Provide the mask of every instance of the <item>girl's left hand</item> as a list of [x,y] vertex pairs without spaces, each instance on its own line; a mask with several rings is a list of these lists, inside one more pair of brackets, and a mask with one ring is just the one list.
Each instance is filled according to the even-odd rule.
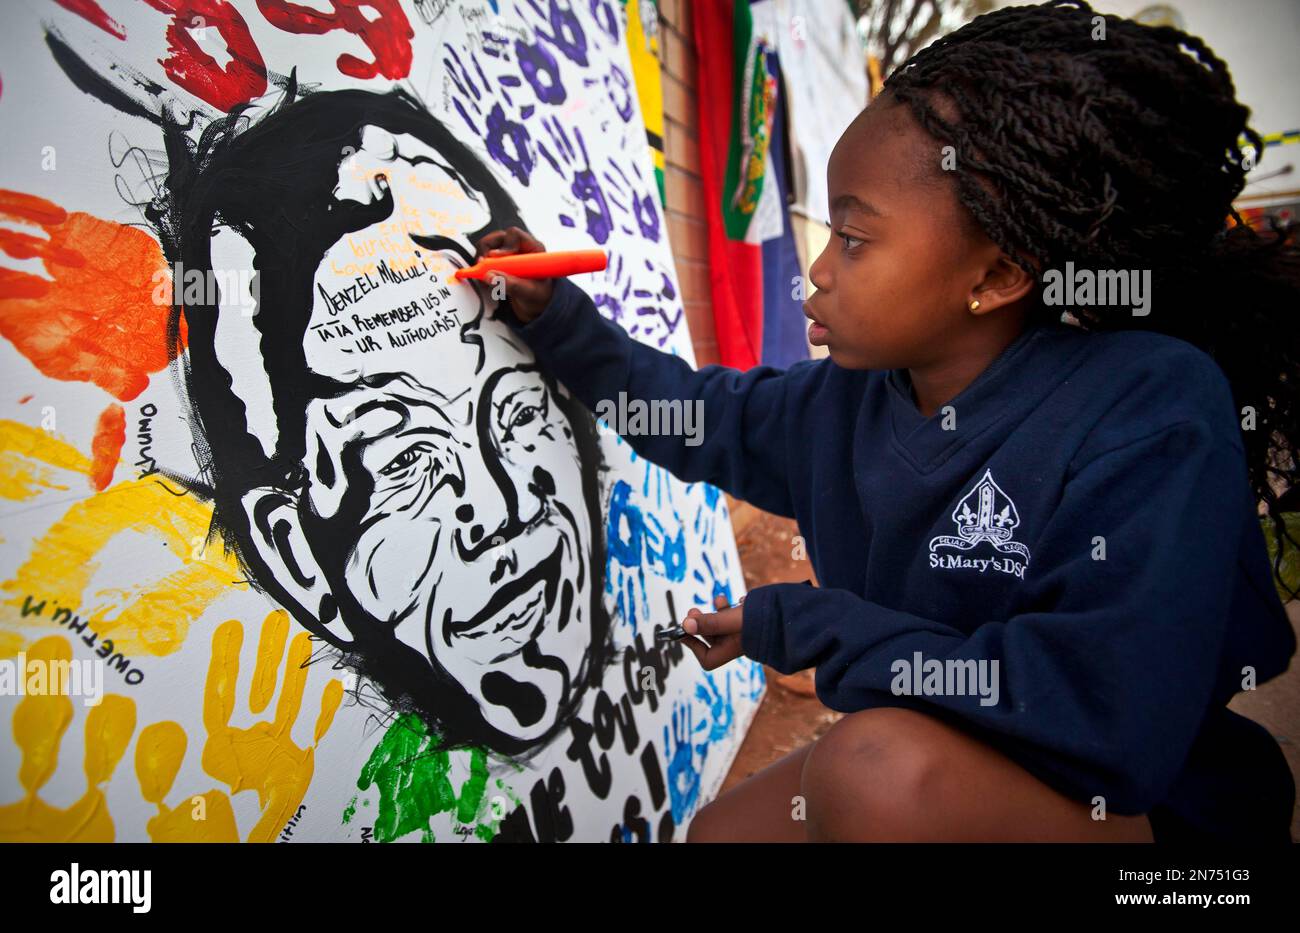
[[[705,670],[712,670],[742,655],[741,634],[743,626],[743,596],[736,606],[728,608],[726,597],[719,594],[715,599],[715,605],[720,611],[712,613],[703,613],[697,608],[690,609],[682,624],[689,634],[681,640],[693,652]],[[704,636],[708,643],[700,640],[697,635]]]

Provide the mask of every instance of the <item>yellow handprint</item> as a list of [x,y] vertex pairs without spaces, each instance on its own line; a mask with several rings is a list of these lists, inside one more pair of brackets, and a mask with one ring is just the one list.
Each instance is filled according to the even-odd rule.
[[[229,785],[231,794],[256,789],[262,814],[247,841],[272,841],[301,803],[314,772],[314,750],[331,726],[343,695],[342,682],[332,679],[323,690],[312,746],[302,750],[290,735],[301,708],[311,644],[306,633],[299,633],[290,644],[286,674],[273,722],[262,722],[245,729],[230,726],[244,628],[238,620],[229,620],[215,631],[204,700],[204,721],[208,734],[202,757],[205,772]],[[108,693],[88,712],[85,730],[86,793],[66,810],[49,805],[37,795],[55,773],[61,743],[74,714],[70,697],[57,694],[24,696],[13,716],[13,734],[22,756],[18,777],[25,791],[24,799],[0,808],[0,842],[41,841],[112,842],[116,834],[101,786],[109,781],[127,749],[136,726],[136,703],[127,697]],[[158,815],[148,820],[147,831],[154,841],[240,841],[230,797],[217,788],[188,798],[173,810],[165,805],[189,743],[180,724],[166,720],[144,728],[136,743],[135,762],[142,798],[158,807]],[[290,623],[286,613],[278,609],[267,616],[262,628],[248,706],[252,714],[262,713],[274,695]],[[48,636],[27,649],[27,660],[53,664],[72,660],[71,644],[62,636]],[[200,795],[203,807],[193,806]]]
[[[116,835],[101,787],[110,780],[129,743],[136,724],[135,704],[130,698],[111,694],[103,696],[101,703],[90,708],[86,719],[84,767],[87,781],[86,793],[67,809],[54,808],[37,796],[56,770],[62,739],[72,719],[73,705],[68,695],[27,695],[18,705],[13,718],[13,735],[22,755],[18,776],[26,794],[22,800],[0,808],[0,842],[112,842]],[[34,660],[51,666],[72,660],[71,646],[65,638],[51,635],[34,643],[27,651],[28,663]]]
[[[175,809],[166,807],[165,798],[170,792],[186,752],[187,738],[179,723],[164,721],[145,727],[137,741],[136,754],[136,772],[144,799],[158,806],[159,814],[148,821],[147,830],[153,842],[239,842],[239,834],[233,810],[227,794],[215,789],[204,794],[191,796]],[[195,805],[197,798],[203,799],[201,807]]]
[[[231,727],[244,627],[235,619],[222,624],[214,634],[204,702],[204,722],[208,735],[202,755],[204,771],[229,785],[232,794],[251,789],[257,790],[262,815],[247,839],[251,842],[273,841],[302,801],[314,772],[314,750],[330,727],[343,695],[342,682],[332,679],[323,690],[312,745],[304,750],[294,743],[291,733],[300,711],[311,649],[308,635],[301,631],[292,641],[274,721],[257,723],[247,729]],[[290,623],[287,613],[278,609],[267,616],[262,628],[248,706],[253,715],[263,712],[274,693]]]
[[[240,573],[237,564],[219,548],[199,549],[211,526],[212,508],[193,496],[176,496],[152,477],[120,482],[105,492],[76,502],[40,536],[30,540],[30,554],[10,579],[0,581],[0,659],[18,654],[26,643],[23,629],[40,625],[57,629],[54,606],[76,607],[79,617],[124,655],[164,656],[177,652],[210,603],[229,592]],[[47,489],[59,489],[64,472],[85,472],[91,462],[72,446],[36,428],[0,418],[0,499],[31,500]],[[160,546],[172,556],[151,565],[137,584],[121,590],[97,589],[91,586],[106,555],[128,538],[138,540],[141,535],[149,538],[148,546]],[[38,611],[29,615],[26,608],[29,601]]]

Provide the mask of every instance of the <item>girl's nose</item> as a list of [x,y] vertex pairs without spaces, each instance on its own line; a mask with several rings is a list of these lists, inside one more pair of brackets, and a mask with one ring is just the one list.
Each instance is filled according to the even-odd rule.
[[[810,267],[808,277],[809,281],[817,291],[829,291],[831,284],[829,273],[830,264],[827,260],[827,252],[830,248],[829,242]],[[835,242],[833,236],[831,242]]]

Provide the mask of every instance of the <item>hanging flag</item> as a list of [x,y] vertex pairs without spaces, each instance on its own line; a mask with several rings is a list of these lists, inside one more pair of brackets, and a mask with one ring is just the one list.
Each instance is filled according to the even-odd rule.
[[829,221],[825,172],[830,154],[843,132],[868,104],[870,93],[869,66],[863,42],[847,3],[823,3],[807,4],[790,0],[763,0],[752,7],[755,21],[768,31],[779,55],[785,116],[788,120],[788,145],[783,151],[790,153],[792,188],[789,210],[824,224]]
[[784,122],[776,48],[769,35],[756,29],[749,2],[696,3],[693,8],[698,58],[701,164],[707,210],[712,298],[720,362],[744,370],[760,363],[783,366],[808,356],[800,298],[796,286],[799,269],[786,206],[787,187],[780,179],[772,158],[774,141],[784,145]]
[[627,15],[626,38],[633,75],[652,159],[661,205],[666,205],[665,184],[665,162],[661,66],[659,58],[659,38],[657,0],[623,0]]
[[[762,364],[783,368],[808,357],[807,329],[808,321],[802,310],[803,299],[811,289],[805,285],[790,217],[789,206],[791,202],[788,167],[788,133],[785,107],[777,106],[773,117],[768,182],[774,190],[774,200],[780,207],[781,231],[762,241],[763,297]],[[784,101],[784,73],[772,56],[780,99]]]

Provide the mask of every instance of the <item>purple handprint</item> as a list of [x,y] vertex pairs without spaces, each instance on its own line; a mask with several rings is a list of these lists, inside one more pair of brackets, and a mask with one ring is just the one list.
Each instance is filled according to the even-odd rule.
[[567,92],[561,81],[560,69],[556,59],[541,43],[531,44],[516,39],[515,52],[523,77],[531,85],[540,103],[556,105],[563,103],[567,97]]
[[537,35],[551,43],[564,54],[579,66],[586,67],[588,63],[586,52],[587,44],[584,31],[570,4],[552,0],[549,5],[549,15],[543,12],[537,0],[527,0],[538,15],[548,20],[553,32],[549,34],[540,27],[536,29]]
[[[555,117],[551,116],[543,122],[561,159],[569,166],[575,166],[570,189],[585,208],[587,232],[596,243],[603,244],[609,240],[613,225],[610,208],[600,184],[591,168],[589,155],[580,130],[575,127],[574,131],[581,154],[582,163],[576,166],[578,155],[568,134]],[[565,172],[543,143],[539,143],[540,150],[557,172],[563,176]]]
[[633,90],[629,76],[616,64],[612,64],[609,72],[604,79],[605,88],[616,111],[625,123],[629,121],[633,115],[634,103]]
[[[669,336],[676,330],[681,321],[684,312],[676,301],[677,295],[672,279],[662,267],[658,267],[649,259],[644,261],[646,268],[660,277],[658,290],[638,289],[634,291],[635,296],[645,302],[636,308],[636,314],[640,316],[658,316],[665,326],[666,333],[660,341],[660,347],[664,344]],[[665,309],[674,305],[677,309],[674,314]]]
[[[642,188],[639,170],[632,166],[637,178],[636,183],[631,180],[615,160],[611,159],[609,165],[618,178],[608,170],[602,174],[612,192],[608,197],[619,209],[625,212],[629,210],[623,199],[630,199],[632,203],[631,212],[635,218],[642,237],[652,242],[658,242],[660,233],[660,220],[656,201],[652,194],[641,194]],[[624,225],[621,229],[630,234],[635,232]]]
[[[527,128],[522,124],[507,118],[501,105],[497,102],[488,116],[485,140],[489,154],[512,173],[522,184],[528,185],[535,161],[529,146],[531,138]],[[511,150],[506,149],[508,143]]]

